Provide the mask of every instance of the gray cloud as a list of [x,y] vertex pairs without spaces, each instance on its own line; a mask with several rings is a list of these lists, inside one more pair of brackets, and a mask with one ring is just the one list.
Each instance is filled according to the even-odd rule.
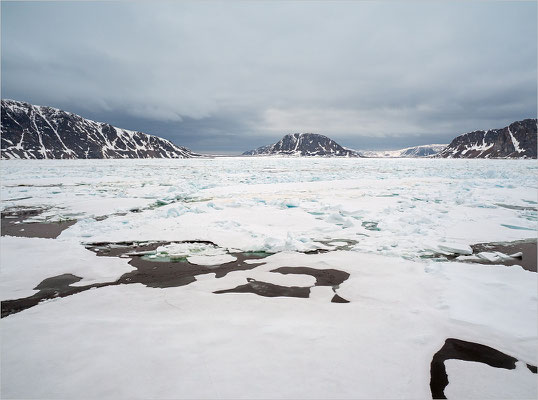
[[338,139],[345,145],[358,148],[389,147],[447,141],[459,133],[503,126],[514,120],[536,116],[537,53],[536,3],[532,2],[343,2],[145,2],[58,2],[20,3],[2,2],[2,96],[40,104],[56,106],[91,118],[159,135],[200,151],[241,151],[273,141],[289,132],[319,132]]

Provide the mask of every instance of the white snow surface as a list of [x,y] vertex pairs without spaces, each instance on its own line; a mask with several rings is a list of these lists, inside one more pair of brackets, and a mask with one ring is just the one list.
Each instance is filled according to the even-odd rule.
[[134,267],[128,265],[126,259],[104,257],[97,260],[96,255],[76,242],[37,238],[25,238],[5,236],[0,239],[0,296],[1,300],[15,299],[30,296],[38,292],[34,288],[44,279],[64,274],[72,274],[84,278],[73,286],[79,286],[102,282],[114,281],[125,273],[132,271]]
[[[124,258],[99,257],[82,247],[82,242],[146,240],[157,241],[206,240],[217,244],[199,249],[171,247],[165,251],[189,257],[223,257],[237,251],[275,251],[251,270],[236,271],[217,279],[214,273],[196,276],[196,281],[186,286],[158,289],[136,284],[110,286],[52,300],[2,319],[1,398],[429,398],[430,361],[448,337],[485,344],[529,364],[537,365],[537,274],[518,267],[435,261],[419,257],[433,252],[465,254],[473,243],[536,238],[537,168],[535,161],[517,160],[391,159],[326,159],[260,157],[177,160],[90,160],[2,161],[2,208],[17,206],[47,207],[42,219],[78,218],[78,222],[55,239],[0,238],[2,299],[28,296],[42,279],[64,273],[73,273],[88,282],[113,280],[131,269]],[[313,286],[316,280],[310,275],[286,275],[269,271],[283,266],[342,270],[351,275],[335,292],[351,303],[330,303],[334,293],[332,287],[312,287],[310,298],[266,297],[245,293],[213,294],[246,283],[248,278],[285,286]],[[477,384],[500,385],[498,371],[485,373],[483,367],[465,367],[465,376],[454,371],[461,367],[449,360],[447,370],[452,378],[445,394],[470,398],[474,390],[463,381],[476,379]],[[505,393],[518,391],[519,377],[503,380]],[[333,250],[322,254],[299,253],[317,248]]]
[[487,364],[457,360],[447,360],[445,364],[449,381],[445,394],[448,399],[536,399],[538,396],[538,383],[536,375],[532,373],[522,362],[517,362],[515,370],[510,370],[491,367]]
[[[264,264],[251,271],[236,271],[219,280],[206,275],[188,286],[163,289],[148,288],[138,284],[103,288],[48,302],[5,319],[2,324],[2,395],[6,398],[239,398],[429,398],[429,366],[432,356],[442,345],[447,336],[483,343],[536,365],[536,296],[530,298],[537,285],[536,274],[518,268],[488,268],[478,264],[462,265],[455,263],[420,263],[381,256],[341,251],[315,255],[281,253],[268,257]],[[330,288],[316,288],[311,299],[261,297],[251,294],[211,294],[216,290],[225,289],[246,283],[246,277],[262,280],[270,270],[283,265],[341,269],[352,274],[337,293],[352,301],[348,304],[329,303],[333,294]],[[472,305],[463,313],[459,309],[460,301]],[[492,317],[481,321],[479,315],[486,312]],[[513,330],[510,324],[515,318],[520,322]],[[497,307],[507,298],[511,300],[503,307]],[[286,275],[273,274],[284,282]],[[287,285],[298,283],[288,279]],[[452,290],[461,295],[454,298]]]

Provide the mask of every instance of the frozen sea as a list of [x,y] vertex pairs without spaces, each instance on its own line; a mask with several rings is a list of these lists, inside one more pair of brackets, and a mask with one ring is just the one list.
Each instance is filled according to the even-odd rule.
[[[519,266],[465,262],[473,244],[537,239],[537,160],[369,159],[226,157],[207,159],[152,160],[13,160],[1,162],[1,208],[36,207],[46,210],[28,221],[78,220],[55,239],[1,236],[0,283],[2,300],[20,299],[38,292],[34,288],[46,278],[70,273],[83,279],[75,285],[111,282],[134,269],[128,258],[98,257],[83,245],[98,242],[153,241],[165,242],[210,241],[217,246],[165,246],[162,251],[175,251],[196,265],[211,265],[215,272],[196,276],[195,281],[185,286],[157,288],[137,283],[96,288],[70,296],[52,299],[2,319],[1,396],[10,398],[430,398],[430,362],[448,337],[486,345],[518,359],[517,368],[508,370],[470,361],[450,360],[445,362],[449,383],[445,391],[448,398],[536,398],[537,378],[524,364],[537,365],[537,275]],[[266,297],[251,293],[213,293],[247,284],[247,279],[289,287],[310,287],[309,297]],[[337,287],[315,285],[313,275],[270,272],[281,267],[344,270],[350,277]],[[218,278],[218,267],[239,252],[265,252],[271,254],[250,270],[234,271]],[[350,303],[331,303],[335,293]]]

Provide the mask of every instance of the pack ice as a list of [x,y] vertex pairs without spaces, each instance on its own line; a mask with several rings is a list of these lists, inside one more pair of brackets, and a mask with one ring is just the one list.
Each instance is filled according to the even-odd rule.
[[[499,369],[481,363],[453,360],[445,361],[449,383],[444,392],[448,398],[484,397],[536,398],[536,376],[526,365],[537,366],[537,274],[517,265],[503,266],[503,254],[473,253],[472,244],[536,239],[537,199],[536,162],[528,160],[434,159],[312,159],[267,157],[211,159],[139,160],[2,160],[1,210],[24,206],[44,209],[32,221],[78,220],[56,239],[46,239],[3,236],[0,243],[2,253],[0,274],[3,301],[32,295],[40,281],[66,272],[84,278],[77,285],[115,280],[133,269],[128,257],[98,257],[84,247],[87,243],[163,242],[156,250],[138,256],[174,265],[173,258],[185,260],[194,267],[212,269],[184,287],[151,288],[139,283],[102,287],[61,298],[54,298],[2,319],[1,396],[9,398],[431,398],[430,363],[448,337],[483,344],[517,359],[516,369]],[[272,287],[308,288],[309,297],[271,296],[241,292],[213,293],[242,286],[261,281]],[[217,277],[220,265],[235,261],[234,253],[264,252],[268,256],[252,263],[252,268]],[[338,285],[321,285],[304,269],[345,271],[350,276]],[[281,267],[297,268],[298,274],[278,272]],[[488,264],[465,262],[467,256],[483,260]],[[331,302],[336,294],[349,303]]]

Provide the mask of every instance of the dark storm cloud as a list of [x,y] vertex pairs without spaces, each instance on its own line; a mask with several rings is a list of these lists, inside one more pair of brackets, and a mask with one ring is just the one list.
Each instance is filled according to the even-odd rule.
[[536,2],[528,2],[296,2],[145,2],[58,2],[18,3],[2,2],[2,97],[59,107],[93,119],[162,136],[199,151],[236,152],[272,142],[288,132],[318,132],[333,137],[349,147],[362,148],[396,147],[433,142],[448,142],[455,135],[472,130],[500,127],[518,119],[536,116]]

